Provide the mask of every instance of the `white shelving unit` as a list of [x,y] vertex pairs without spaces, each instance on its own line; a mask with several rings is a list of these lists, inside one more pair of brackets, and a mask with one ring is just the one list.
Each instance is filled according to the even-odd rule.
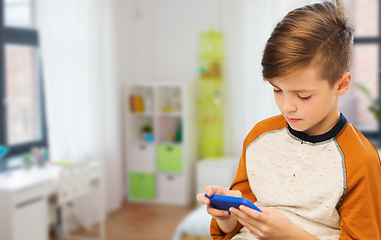
[[[195,161],[197,156],[196,139],[196,118],[194,110],[196,101],[193,83],[144,83],[128,85],[125,97],[127,114],[126,121],[126,150],[127,162],[126,166],[127,180],[127,198],[131,201],[182,205],[186,205],[195,199],[194,183],[190,180],[194,173]],[[146,125],[151,126],[154,138],[152,142],[146,141],[141,128]]]

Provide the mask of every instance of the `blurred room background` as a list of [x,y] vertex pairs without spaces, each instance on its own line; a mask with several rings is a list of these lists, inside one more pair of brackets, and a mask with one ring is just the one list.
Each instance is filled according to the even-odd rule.
[[[219,184],[228,187],[235,173],[245,136],[258,121],[279,113],[274,101],[271,85],[262,81],[261,68],[262,51],[272,30],[288,11],[318,1],[304,0],[191,0],[2,0],[0,8],[1,17],[0,80],[0,145],[5,148],[0,160],[0,209],[17,207],[0,217],[0,224],[16,219],[13,223],[32,240],[55,239],[53,231],[56,221],[46,217],[34,221],[35,214],[47,215],[51,200],[63,186],[61,170],[91,160],[90,175],[92,188],[80,199],[73,199],[73,211],[62,215],[67,231],[96,233],[93,226],[107,239],[195,239],[205,234],[193,236],[185,229],[192,224],[190,216],[208,227],[209,216],[192,214],[201,207],[196,202],[196,194],[208,184]],[[339,110],[379,148],[380,142],[381,102],[378,98],[380,90],[380,0],[342,0],[356,33],[352,69],[352,85],[340,103]],[[0,228],[0,240],[24,239],[19,235]],[[22,201],[8,197],[23,193]],[[27,196],[23,192],[35,186],[35,191]]]

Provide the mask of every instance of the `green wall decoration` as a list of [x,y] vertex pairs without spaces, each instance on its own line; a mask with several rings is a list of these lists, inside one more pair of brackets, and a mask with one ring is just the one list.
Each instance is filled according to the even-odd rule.
[[199,144],[201,158],[218,158],[223,156],[224,152],[224,129],[223,116],[224,112],[223,93],[223,59],[223,34],[212,29],[200,34],[199,74],[198,89],[198,115],[199,137],[200,135]]

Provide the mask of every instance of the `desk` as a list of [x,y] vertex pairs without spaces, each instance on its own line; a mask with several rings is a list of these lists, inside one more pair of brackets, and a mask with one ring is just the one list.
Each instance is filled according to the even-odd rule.
[[[60,171],[63,166],[50,165],[48,164],[42,168],[35,167],[29,170],[23,169],[0,174],[0,240],[48,240],[48,228],[49,224],[48,213],[48,197],[55,194],[57,188]],[[100,179],[101,173],[99,165],[95,163],[92,167],[91,176],[92,179]]]

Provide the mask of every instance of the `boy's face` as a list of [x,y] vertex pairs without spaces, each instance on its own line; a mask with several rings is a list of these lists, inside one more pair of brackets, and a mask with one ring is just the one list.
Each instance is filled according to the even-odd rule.
[[289,125],[295,130],[303,132],[311,136],[323,134],[329,131],[337,122],[340,116],[338,109],[338,104],[339,96],[344,94],[338,90],[341,81],[339,81],[332,87],[327,80],[323,80],[318,76],[316,68],[313,66],[309,66],[289,76],[276,79],[269,81],[272,86],[273,84],[275,100],[278,107],[282,114],[286,119]]

